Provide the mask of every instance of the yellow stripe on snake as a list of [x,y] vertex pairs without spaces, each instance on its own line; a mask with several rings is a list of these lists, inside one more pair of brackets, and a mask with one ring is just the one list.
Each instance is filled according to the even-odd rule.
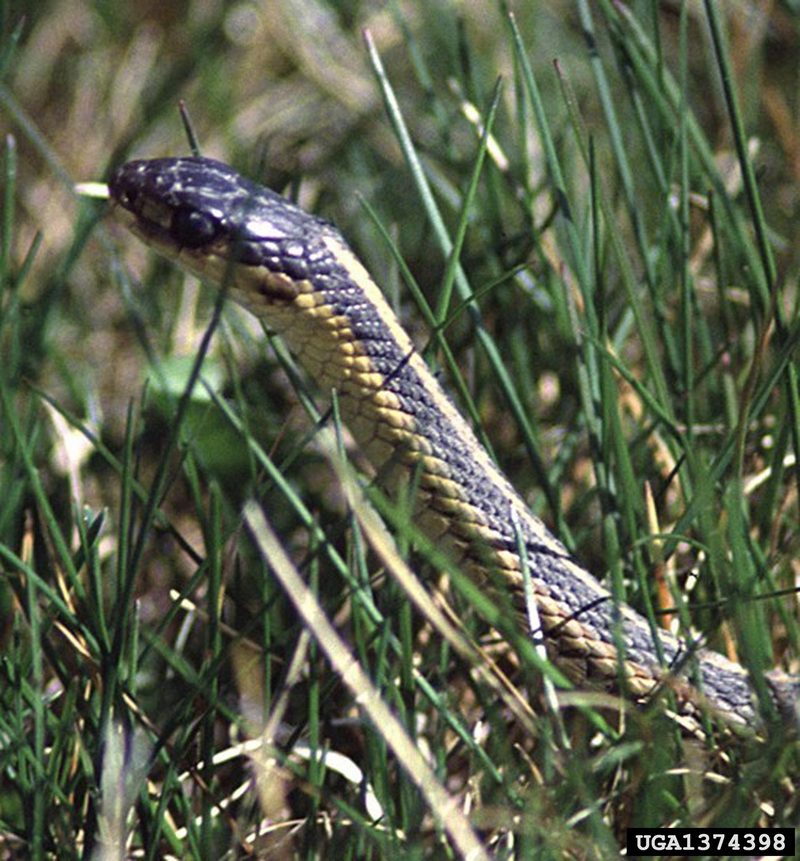
[[[528,618],[519,549],[522,541],[541,630],[528,633],[544,641],[549,657],[577,685],[616,691],[623,671],[627,693],[639,701],[648,698],[667,680],[687,716],[706,703],[730,726],[760,726],[764,704],[758,704],[748,673],[741,665],[654,628],[630,607],[619,605],[529,510],[483,449],[427,367],[372,279],[331,224],[307,213],[275,193],[244,178],[219,161],[195,157],[130,162],[117,169],[109,184],[116,215],[138,236],[164,256],[217,287],[224,285],[235,299],[279,333],[321,391],[337,390],[344,421],[380,476],[412,476],[417,485],[416,520],[430,538],[441,543],[479,580],[501,580],[512,596],[522,625]],[[773,672],[765,677],[775,714],[790,724],[797,723],[798,680]]]

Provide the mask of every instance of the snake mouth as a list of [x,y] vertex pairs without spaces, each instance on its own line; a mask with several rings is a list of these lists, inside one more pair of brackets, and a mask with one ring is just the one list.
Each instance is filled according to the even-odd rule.
[[174,245],[171,241],[168,227],[162,223],[149,218],[137,211],[128,207],[124,201],[112,196],[110,215],[118,222],[128,229],[148,245],[153,247],[158,251],[170,257],[175,256]]
[[260,265],[237,266],[236,244],[231,249],[226,242],[218,242],[203,246],[183,245],[176,243],[173,232],[168,225],[127,207],[123,201],[114,199],[112,203],[111,214],[116,221],[128,229],[148,246],[165,257],[177,263],[202,280],[214,286],[222,285],[241,295],[239,301],[248,306],[285,305],[294,301],[300,291],[297,283],[281,273],[276,273]]
[[213,259],[226,260],[228,256],[224,248],[214,248],[212,244],[192,246],[176,241],[170,210],[159,207],[151,201],[134,201],[124,196],[116,196],[113,186],[110,185],[112,200],[111,214],[114,219],[128,229],[148,246],[168,259],[175,261],[186,267],[194,274],[206,280],[210,277],[209,273],[213,267]]

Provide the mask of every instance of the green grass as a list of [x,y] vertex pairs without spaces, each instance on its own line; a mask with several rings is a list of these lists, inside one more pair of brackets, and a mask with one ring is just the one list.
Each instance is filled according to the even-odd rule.
[[[74,198],[72,181],[102,179],[122,160],[188,152],[177,103],[185,98],[201,147],[338,223],[517,489],[597,576],[656,623],[665,602],[685,626],[752,668],[797,671],[800,642],[797,607],[800,410],[798,379],[797,11],[786,1],[761,20],[755,6],[692,5],[588,3],[521,4],[512,21],[501,4],[393,3],[284,3],[270,16],[247,4],[142,13],[118,2],[88,7],[44,1],[21,8],[0,4],[0,110],[4,123],[0,296],[0,848],[4,858],[448,858],[477,847],[497,858],[613,858],[629,825],[797,825],[798,749],[789,726],[776,725],[764,741],[737,742],[709,721],[704,743],[686,741],[665,714],[666,701],[618,710],[593,693],[560,691],[561,680],[517,627],[502,596],[487,596],[414,532],[407,499],[389,500],[353,480],[362,465],[326,400],[245,313],[221,303],[102,220],[102,206]],[[384,717],[387,706],[413,746]],[[345,673],[352,655],[365,675]]]

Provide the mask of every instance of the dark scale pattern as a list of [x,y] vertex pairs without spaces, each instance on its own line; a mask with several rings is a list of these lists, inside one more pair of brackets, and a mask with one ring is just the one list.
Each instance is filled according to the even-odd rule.
[[[509,501],[505,493],[492,482],[473,457],[469,445],[436,407],[425,386],[409,363],[407,353],[391,337],[376,310],[359,295],[354,296],[334,285],[324,291],[326,299],[336,314],[344,315],[350,320],[355,338],[359,341],[377,369],[386,379],[385,388],[397,395],[403,409],[416,419],[432,446],[435,455],[447,463],[450,471],[467,488],[483,487],[483,492],[475,497],[476,505],[486,516],[490,526],[508,542],[513,540],[509,517]],[[349,274],[335,264],[336,269],[326,271],[331,280],[339,279],[341,284],[350,282]],[[317,283],[313,273],[310,281]]]
[[[287,239],[294,241],[294,247],[288,249],[290,257],[305,256],[303,237],[329,228],[328,222],[309,214],[269,189],[243,178],[227,165],[211,159],[191,157],[127,162],[115,171],[109,183],[111,197],[131,212],[146,218],[146,203],[154,201],[174,215],[187,209],[200,211],[213,223],[218,238],[226,238],[234,245],[238,243],[259,243],[264,256],[279,258],[279,252],[272,244]],[[285,245],[280,254],[287,253]]]
[[[490,527],[503,538],[500,549],[515,551],[516,543],[510,516],[510,505],[506,490],[497,486],[474,459],[471,447],[440,411],[429,394],[429,384],[423,384],[408,361],[408,356],[392,338],[374,308],[364,301],[359,291],[347,287],[351,276],[331,257],[320,255],[320,261],[324,274],[325,299],[337,313],[348,317],[355,336],[377,369],[386,379],[385,387],[397,395],[403,410],[414,417],[432,446],[434,454],[446,463],[450,472],[468,492],[473,505],[484,514]],[[618,615],[608,594],[598,583],[588,592],[575,589],[574,575],[565,565],[566,550],[560,555],[543,543],[539,535],[532,534],[526,520],[521,526],[531,567],[538,579],[547,583],[552,595],[569,608],[575,619],[599,632],[609,632]],[[737,670],[722,676],[718,666],[700,665],[701,682],[706,695],[734,705],[740,713],[753,715],[751,690],[745,675]],[[652,637],[644,621],[631,622],[624,620],[623,638],[627,659],[644,667],[654,667]],[[667,633],[660,637],[660,647],[667,667],[689,672],[693,664],[688,649]],[[319,284],[315,267],[308,273],[312,283]]]

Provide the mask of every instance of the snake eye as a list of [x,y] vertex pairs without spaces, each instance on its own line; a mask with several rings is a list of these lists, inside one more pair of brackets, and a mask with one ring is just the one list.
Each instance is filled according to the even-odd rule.
[[217,224],[213,218],[197,210],[186,207],[176,209],[171,222],[171,233],[175,241],[184,247],[197,248],[212,241],[217,233]]

